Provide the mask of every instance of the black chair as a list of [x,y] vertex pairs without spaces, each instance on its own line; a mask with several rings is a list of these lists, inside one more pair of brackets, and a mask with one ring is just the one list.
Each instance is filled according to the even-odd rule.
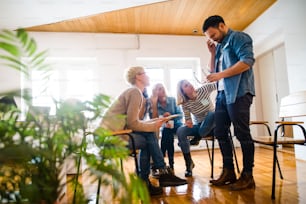
[[[211,177],[213,180],[214,176],[214,155],[215,143],[216,137],[214,135],[210,135],[212,136],[202,137],[202,141],[203,140],[205,141],[208,154],[211,166]],[[239,166],[235,149],[232,137],[231,131],[229,131],[228,135],[231,142],[234,158],[238,174],[239,172],[240,174],[240,170]],[[208,143],[209,141],[213,144],[212,145],[211,150]]]
[[[276,125],[273,136],[267,136],[253,137],[253,140],[258,143],[273,146],[273,156],[272,179],[272,187],[271,198],[275,200],[276,178],[276,165],[280,165],[278,163],[277,150],[279,146],[284,145],[291,145],[296,144],[306,146],[306,130],[303,125],[304,121],[285,121],[286,118],[290,120],[294,119],[296,117],[306,116],[306,91],[300,91],[298,92],[292,93],[287,96],[283,97],[281,100],[279,112],[279,118],[281,118],[281,121],[275,121]],[[293,131],[292,137],[288,136],[285,136],[284,131],[287,129],[284,127],[296,127],[297,131]]]
[[[272,140],[272,134],[270,128],[268,124],[268,121],[250,121],[250,126],[253,125],[263,125],[266,129],[267,133],[268,131],[268,135]],[[265,139],[264,141],[262,137],[267,137],[265,136],[253,136],[253,141],[256,143],[266,145],[273,147],[273,143],[268,142],[268,144]],[[276,161],[280,176],[281,179],[283,179],[283,175],[280,167],[279,161],[276,155]]]
[[[135,142],[133,136],[131,135],[132,131],[133,130],[125,129],[127,130],[123,130],[112,132],[112,135],[117,136],[127,135],[131,141],[132,147],[130,155],[131,156],[134,158],[135,166],[135,170],[137,175],[141,174],[140,173],[139,167],[138,164],[137,155],[137,151],[135,146]],[[96,196],[96,204],[99,204],[99,199],[101,184],[101,178],[99,178],[98,181],[98,186]],[[122,160],[120,160],[121,164],[121,169],[123,172],[123,164]]]

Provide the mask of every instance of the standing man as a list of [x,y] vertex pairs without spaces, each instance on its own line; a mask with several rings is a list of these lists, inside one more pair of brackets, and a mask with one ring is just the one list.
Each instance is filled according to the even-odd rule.
[[[220,186],[225,185],[230,183],[230,190],[240,190],[244,189],[255,188],[255,183],[253,177],[254,155],[254,144],[250,132],[249,124],[250,116],[250,107],[255,94],[254,81],[254,76],[252,66],[254,62],[252,39],[246,33],[234,31],[228,28],[221,16],[215,15],[208,18],[204,21],[203,28],[204,34],[208,37],[207,44],[211,57],[210,64],[211,74],[207,76],[207,80],[211,82],[218,81],[218,92],[216,101],[215,120],[216,124],[215,131],[215,135],[218,140],[223,158],[223,169],[219,178],[215,180],[211,180],[212,185]],[[235,134],[241,145],[243,160],[243,170],[238,181],[236,178],[233,161],[232,148],[230,141],[228,137],[228,132],[232,122]]]

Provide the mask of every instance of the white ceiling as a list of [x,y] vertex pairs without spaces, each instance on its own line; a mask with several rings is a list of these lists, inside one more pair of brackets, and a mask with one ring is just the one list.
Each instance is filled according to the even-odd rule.
[[22,28],[64,21],[70,19],[92,15],[102,13],[109,11],[117,10],[132,7],[160,2],[164,1],[166,0],[0,0],[0,29],[13,29]]

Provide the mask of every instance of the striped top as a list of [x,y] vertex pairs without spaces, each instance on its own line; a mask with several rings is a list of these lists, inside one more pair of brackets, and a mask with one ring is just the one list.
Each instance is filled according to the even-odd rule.
[[217,86],[216,87],[216,83],[205,83],[204,85],[197,89],[196,88],[197,95],[194,101],[189,99],[189,100],[183,104],[182,105],[183,112],[184,114],[185,120],[191,120],[193,115],[195,120],[194,124],[200,123],[204,120],[206,116],[209,111],[214,111],[214,106],[210,97],[212,91],[216,90]]

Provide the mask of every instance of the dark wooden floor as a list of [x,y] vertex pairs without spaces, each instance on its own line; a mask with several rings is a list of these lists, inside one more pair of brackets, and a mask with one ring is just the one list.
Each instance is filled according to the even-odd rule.
[[[196,151],[192,152],[192,158],[195,163],[195,167],[193,172],[194,176],[192,178],[188,178],[188,183],[189,184],[177,187],[168,187],[164,188],[164,193],[160,196],[155,196],[151,198],[151,203],[156,204],[164,204],[205,203],[257,203],[261,204],[272,203],[306,203],[306,161],[296,160],[293,154],[279,152],[278,155],[284,177],[282,181],[277,173],[276,198],[275,202],[271,200],[272,160],[272,150],[258,147],[256,149],[255,158],[254,177],[256,184],[256,190],[230,191],[226,188],[211,186],[209,182],[210,178],[210,165],[208,155],[206,150]],[[184,177],[185,166],[183,157],[181,153],[175,153],[175,174],[180,177]],[[216,149],[214,173],[216,178],[220,173],[222,164],[220,151]],[[132,172],[134,171],[134,164],[132,159],[129,159],[124,165],[126,170]],[[85,190],[93,200],[95,197],[95,192],[96,186],[91,185]],[[240,167],[242,167],[241,160],[241,151],[238,147],[236,150]],[[152,181],[158,183],[153,178]]]

